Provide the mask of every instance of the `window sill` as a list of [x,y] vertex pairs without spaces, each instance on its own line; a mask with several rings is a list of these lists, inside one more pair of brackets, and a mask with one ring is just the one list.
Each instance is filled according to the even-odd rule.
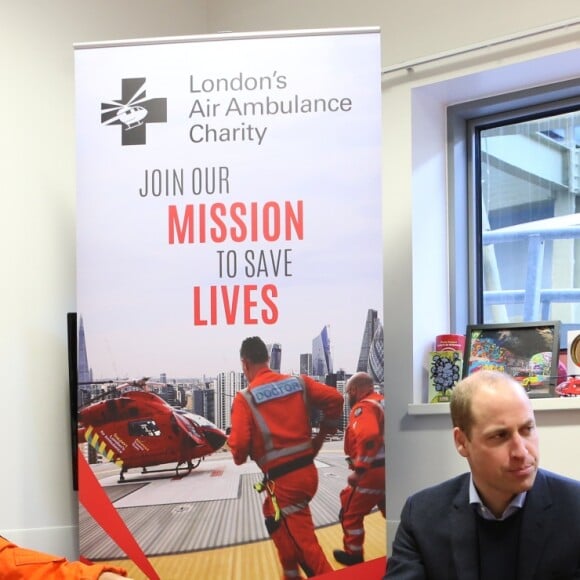
[[[532,404],[534,411],[541,411],[580,410],[580,397],[550,397],[546,398],[538,398],[532,399]],[[430,403],[418,404],[412,403],[408,405],[408,415],[418,416],[423,415],[440,415],[449,414],[449,403]]]

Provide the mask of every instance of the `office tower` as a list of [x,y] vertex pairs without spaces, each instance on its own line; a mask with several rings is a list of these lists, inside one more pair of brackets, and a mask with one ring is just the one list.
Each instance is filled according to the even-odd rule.
[[224,430],[231,426],[231,408],[235,394],[246,386],[247,383],[244,374],[240,372],[229,371],[219,373],[216,380],[216,391],[215,404],[216,410],[215,423],[217,427]]
[[186,403],[185,408],[187,411],[194,412],[195,398],[194,391],[195,393],[195,387],[192,391],[187,393],[186,398]]
[[312,367],[314,376],[324,377],[328,374],[333,372],[333,366],[331,352],[331,346],[329,334],[329,326],[325,325],[320,334],[315,337],[312,342]]
[[78,382],[80,386],[89,384],[92,380],[92,373],[88,364],[88,360],[83,319],[81,316],[80,321],[78,335],[78,357],[77,362]]
[[312,363],[312,353],[304,353],[300,355],[300,374],[309,375],[309,376],[313,374]]
[[192,404],[191,409],[193,413],[200,415],[204,417],[213,423],[216,423],[216,408],[215,399],[216,391],[212,388],[203,388],[195,387],[192,391]]
[[373,377],[375,384],[384,385],[384,333],[382,324],[378,320],[376,330],[372,340],[369,356],[368,369],[369,374]]
[[177,399],[177,392],[175,386],[171,384],[164,384],[161,388],[158,394],[170,405],[175,406]]
[[187,400],[187,393],[183,386],[176,386],[176,404],[181,407],[184,408],[186,404]]
[[372,308],[368,310],[363,334],[358,362],[356,370],[358,372],[368,372],[369,364],[369,359],[372,341],[376,331],[377,327],[380,323],[378,319],[378,312]]
[[[88,359],[83,319],[81,316],[78,330],[77,349],[77,357],[76,361],[77,371],[77,388],[76,405],[79,407],[89,404],[94,396],[100,392],[100,387],[91,384],[93,379],[91,370],[88,363]],[[90,462],[96,462],[96,454],[91,453]]]
[[282,349],[281,344],[277,343],[269,344],[268,343],[267,347],[270,359],[269,365],[271,369],[277,372],[281,372],[281,363]]
[[347,375],[343,372],[339,372],[337,375],[336,388],[341,394],[345,400],[342,416],[339,422],[338,430],[344,432],[348,424],[350,409],[347,398],[345,395],[346,389],[346,384],[351,375]]

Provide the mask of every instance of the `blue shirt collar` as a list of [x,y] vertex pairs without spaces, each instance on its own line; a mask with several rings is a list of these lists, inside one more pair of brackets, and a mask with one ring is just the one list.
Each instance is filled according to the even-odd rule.
[[503,521],[510,516],[523,507],[526,499],[527,493],[526,491],[520,493],[513,498],[500,517],[498,519],[483,502],[474,484],[472,474],[470,474],[469,491],[469,501],[471,505],[473,505],[478,515],[487,520]]

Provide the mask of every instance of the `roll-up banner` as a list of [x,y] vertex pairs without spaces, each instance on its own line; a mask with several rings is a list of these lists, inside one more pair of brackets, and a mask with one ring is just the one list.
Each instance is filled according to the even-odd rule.
[[[261,512],[262,497],[252,487],[262,476],[254,461],[236,467],[226,444],[234,393],[246,386],[239,355],[241,341],[259,335],[269,347],[271,367],[287,375],[308,374],[343,392],[347,378],[359,370],[371,373],[379,390],[383,387],[383,292],[381,206],[380,30],[366,28],[167,38],[75,45],[77,172],[78,461],[80,551],[85,559],[123,564],[134,578],[274,578],[282,573]],[[322,548],[336,569],[342,567],[331,558],[333,549],[342,549],[339,495],[349,476],[342,440],[348,419],[347,404],[337,435],[326,441],[316,460],[320,484],[310,507]],[[366,517],[365,561],[385,557],[385,521],[378,511]]]

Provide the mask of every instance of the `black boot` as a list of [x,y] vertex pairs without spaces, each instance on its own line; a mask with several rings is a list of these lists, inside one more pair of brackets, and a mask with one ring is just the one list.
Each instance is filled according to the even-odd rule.
[[363,557],[359,554],[352,554],[342,550],[334,550],[333,553],[334,559],[338,562],[344,565],[349,566],[361,563],[363,562]]

